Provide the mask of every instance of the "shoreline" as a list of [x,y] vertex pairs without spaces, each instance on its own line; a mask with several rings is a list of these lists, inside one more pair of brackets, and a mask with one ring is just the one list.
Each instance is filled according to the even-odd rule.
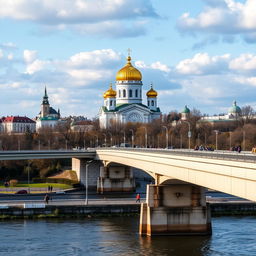
[[[140,215],[140,204],[118,204],[112,205],[108,204],[94,205],[46,205],[43,203],[35,203],[33,204],[26,204],[15,206],[0,205],[0,220],[25,219],[35,219],[58,218],[82,218],[105,217],[123,216],[132,215]],[[252,202],[245,202],[241,203],[235,202],[227,203],[229,202],[210,203],[212,217],[227,216],[256,216],[256,203]]]

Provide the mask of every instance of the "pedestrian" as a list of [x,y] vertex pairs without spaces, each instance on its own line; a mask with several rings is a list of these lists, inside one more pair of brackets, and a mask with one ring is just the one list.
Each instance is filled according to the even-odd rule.
[[136,196],[136,203],[139,202],[140,204],[140,196],[139,192]]
[[47,193],[44,198],[45,203],[48,204],[49,199],[49,195]]

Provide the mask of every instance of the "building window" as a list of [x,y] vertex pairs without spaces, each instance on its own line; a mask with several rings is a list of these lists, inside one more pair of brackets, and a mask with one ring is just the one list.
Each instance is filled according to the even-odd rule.
[[131,88],[129,91],[129,97],[133,97],[133,94]]
[[121,96],[121,90],[119,90],[119,99]]
[[140,99],[142,96],[142,91],[140,89]]
[[123,90],[123,97],[126,97],[126,90]]
[[112,106],[112,100],[110,100],[110,106]]
[[138,90],[136,88],[135,92],[135,96],[137,99],[138,95]]
[[148,106],[150,106],[150,101],[148,101]]
[[154,106],[154,101],[152,99],[151,104],[151,106]]

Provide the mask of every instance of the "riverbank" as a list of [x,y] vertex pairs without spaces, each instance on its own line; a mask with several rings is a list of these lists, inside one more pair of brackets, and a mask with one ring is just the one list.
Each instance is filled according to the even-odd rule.
[[[47,205],[43,203],[27,203],[14,206],[10,206],[4,204],[0,205],[0,220],[8,219],[29,218],[33,219],[40,218],[81,218],[87,217],[89,218],[97,216],[111,216],[134,215],[138,215],[140,212],[140,204],[131,203],[121,204],[80,205]],[[237,203],[239,202],[226,203],[212,203],[210,204],[212,216],[256,216],[256,203],[249,202]]]

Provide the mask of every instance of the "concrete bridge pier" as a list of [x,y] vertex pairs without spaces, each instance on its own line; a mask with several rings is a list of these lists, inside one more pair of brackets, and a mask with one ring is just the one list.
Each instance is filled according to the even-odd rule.
[[173,181],[172,184],[160,185],[147,185],[147,194],[146,203],[141,203],[140,228],[139,232],[142,235],[148,236],[157,235],[210,235],[212,231],[211,224],[210,207],[206,204],[204,188],[191,184],[185,183],[178,181]]
[[100,170],[100,175],[97,182],[97,191],[98,193],[111,192],[127,192],[134,191],[135,189],[135,180],[133,176],[133,171],[131,167],[116,164],[112,163],[113,164],[102,166]]
[[88,172],[88,188],[91,189],[95,189],[96,191],[97,185],[97,180],[100,174],[100,168],[102,165],[101,161],[94,161],[87,159],[72,158],[72,170],[76,171],[77,177],[81,184],[85,186],[86,184],[86,166],[87,164]]

